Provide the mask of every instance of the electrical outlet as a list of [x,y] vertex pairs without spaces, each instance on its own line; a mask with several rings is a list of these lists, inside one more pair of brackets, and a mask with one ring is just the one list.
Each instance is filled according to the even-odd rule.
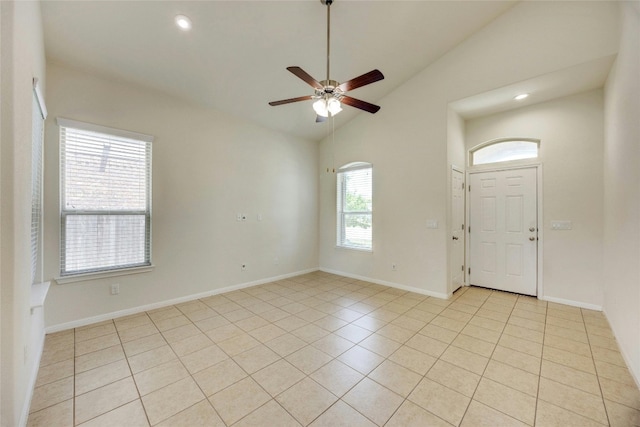
[[241,267],[241,271],[246,271],[246,264],[242,264]]
[[393,263],[392,262],[391,267],[392,271],[397,271],[397,264]]
[[110,291],[111,295],[118,295],[119,293],[119,284],[112,284],[110,287]]

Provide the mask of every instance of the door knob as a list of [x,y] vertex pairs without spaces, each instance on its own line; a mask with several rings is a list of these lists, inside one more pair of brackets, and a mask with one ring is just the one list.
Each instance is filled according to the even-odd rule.
[[534,227],[530,227],[529,230],[530,232],[534,232],[535,230],[535,228]]
[[457,236],[453,236],[453,240],[458,240],[459,238]]
[[533,236],[529,237],[530,242],[531,241],[534,241],[536,239],[534,238],[536,237]]

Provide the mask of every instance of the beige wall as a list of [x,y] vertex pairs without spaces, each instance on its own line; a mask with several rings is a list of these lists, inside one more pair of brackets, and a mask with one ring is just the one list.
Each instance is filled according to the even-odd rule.
[[0,426],[15,426],[25,424],[30,399],[39,361],[44,331],[41,309],[36,309],[32,315],[30,311],[31,277],[30,238],[31,214],[31,141],[32,111],[32,79],[36,77],[45,84],[45,64],[40,7],[39,2],[4,2],[0,3],[1,27],[1,96],[0,195],[2,201],[0,215],[0,236],[1,240],[0,259],[1,266],[0,287],[1,311],[0,356],[2,361],[0,369]]
[[640,384],[640,120],[640,2],[627,2],[621,9],[622,34],[619,53],[614,67],[609,76],[606,87],[605,106],[604,196],[604,311],[616,336],[622,352],[638,384]]
[[[602,160],[604,139],[603,118],[603,90],[595,90],[485,117],[466,121],[466,144],[467,150],[481,143],[500,138],[522,137],[540,139],[539,160],[542,164],[543,178],[542,200],[543,206],[543,217],[539,219],[539,225],[543,233],[543,288],[540,297],[600,309],[603,302],[602,279],[603,211],[603,165]],[[572,220],[572,230],[560,231],[551,229],[551,220]]]
[[[153,135],[153,181],[152,259],[155,269],[151,272],[52,286],[45,306],[47,326],[58,329],[147,306],[229,287],[317,268],[317,144],[278,133],[216,111],[208,110],[150,90],[102,79],[89,74],[49,63],[47,93],[49,116],[46,124],[45,221],[45,277],[59,277],[58,127],[54,118],[61,117]],[[109,285],[120,283],[120,295],[109,295]],[[236,213],[247,213],[248,221],[236,222]],[[247,265],[246,271],[240,271],[243,263]]]
[[[617,51],[617,5],[611,2],[521,2],[378,102],[382,108],[375,116],[362,114],[336,132],[334,144],[330,137],[322,141],[320,149],[320,266],[324,269],[372,279],[378,282],[406,286],[418,291],[443,296],[447,294],[448,269],[447,265],[449,233],[446,226],[447,221],[449,162],[454,160],[454,147],[448,146],[448,106],[450,102],[555,71],[559,62],[561,69],[613,54]],[[374,209],[373,254],[335,249],[335,175],[323,172],[335,160],[336,166],[358,160],[372,162],[374,170]],[[426,229],[426,222],[429,218],[439,221],[439,229]],[[556,68],[552,69],[547,57],[556,60]],[[393,272],[390,265],[395,262],[399,269]],[[589,291],[589,298],[598,298]]]

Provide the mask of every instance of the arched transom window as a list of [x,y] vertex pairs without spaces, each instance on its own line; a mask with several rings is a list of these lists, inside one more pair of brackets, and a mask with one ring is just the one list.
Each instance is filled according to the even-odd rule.
[[517,139],[500,139],[491,141],[478,145],[470,150],[470,166],[478,165],[511,161],[516,160],[538,158],[539,145],[540,141],[536,139],[519,138]]

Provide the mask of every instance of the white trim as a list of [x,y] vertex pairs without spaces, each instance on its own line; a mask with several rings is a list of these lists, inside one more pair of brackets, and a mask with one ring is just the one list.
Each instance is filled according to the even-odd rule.
[[30,350],[32,355],[34,354],[35,360],[33,361],[32,368],[29,374],[29,378],[23,405],[20,418],[19,426],[26,426],[28,419],[35,387],[37,380],[42,355],[44,348],[44,344],[47,331],[43,330],[36,348]]
[[[624,351],[622,347],[618,343],[617,347],[625,362],[629,372],[634,380],[637,386],[640,390],[640,377],[636,376],[636,371],[631,367],[635,366],[632,363],[632,358]],[[610,329],[612,332],[617,342],[620,343],[620,341],[616,335],[614,329],[612,328],[607,315],[607,311],[603,309],[603,313],[606,319]]]
[[39,83],[39,79],[34,77],[33,80],[33,88],[38,104],[43,121],[46,119],[48,114],[44,99],[44,96],[42,92],[42,88]]
[[30,304],[30,309],[32,315],[35,308],[44,306],[44,304],[51,282],[44,282],[31,285]]
[[[514,162],[524,161],[539,160],[539,148],[541,141],[540,139],[530,138],[509,137],[507,138],[498,138],[483,142],[473,147],[468,150],[468,156],[467,163],[469,167],[487,165],[495,167],[499,164],[506,163],[508,164]],[[518,141],[533,142],[538,145],[538,155],[534,158],[521,159],[508,161],[501,161],[488,163],[477,165],[473,165],[473,154],[477,151],[481,149],[492,145],[510,141]]]
[[468,222],[467,217],[467,180],[468,176],[465,169],[452,164],[451,163],[448,179],[448,208],[449,212],[448,219],[446,226],[447,240],[447,250],[448,256],[447,269],[448,269],[447,276],[447,291],[453,293],[453,287],[455,286],[453,282],[453,276],[451,270],[451,261],[453,257],[453,246],[451,241],[448,237],[449,233],[453,231],[452,228],[453,212],[452,208],[453,192],[452,186],[453,178],[453,171],[458,172],[462,174],[463,183],[464,187],[463,191],[464,197],[463,196],[464,203],[463,210],[464,224],[465,226],[463,230],[464,248],[464,253],[463,258],[464,266],[463,275],[464,279],[460,285],[456,290],[464,286],[468,286],[467,261],[467,226]]
[[56,119],[58,126],[76,129],[113,135],[125,138],[140,140],[149,143],[153,142],[154,138],[153,136],[136,132],[102,126],[94,124],[77,121],[60,117]]
[[364,162],[353,162],[346,164],[338,169],[337,169],[336,173],[341,173],[353,171],[357,170],[373,168],[373,164],[372,163]]
[[598,311],[603,311],[603,307],[600,305],[586,303],[570,300],[555,297],[547,296],[539,296],[538,299],[545,301],[576,307],[593,310]]
[[150,265],[146,266],[134,267],[88,273],[76,274],[54,278],[55,282],[59,285],[84,281],[95,280],[112,277],[143,273],[152,271],[155,267],[154,265]]
[[322,267],[318,269],[323,272],[334,274],[350,278],[356,279],[403,290],[441,299],[447,299],[451,298],[452,294],[448,294],[430,291],[414,287],[372,278],[353,274],[341,271],[323,268]]
[[215,295],[264,284],[318,271],[318,267],[277,276],[220,288],[201,293],[189,295],[159,302],[117,311],[68,322],[56,325],[49,326],[44,329],[47,334],[84,326],[104,321],[165,307]]
[[345,246],[337,245],[336,244],[335,249],[342,250],[353,250],[361,252],[369,253],[373,253],[373,249],[364,248],[349,246]]

